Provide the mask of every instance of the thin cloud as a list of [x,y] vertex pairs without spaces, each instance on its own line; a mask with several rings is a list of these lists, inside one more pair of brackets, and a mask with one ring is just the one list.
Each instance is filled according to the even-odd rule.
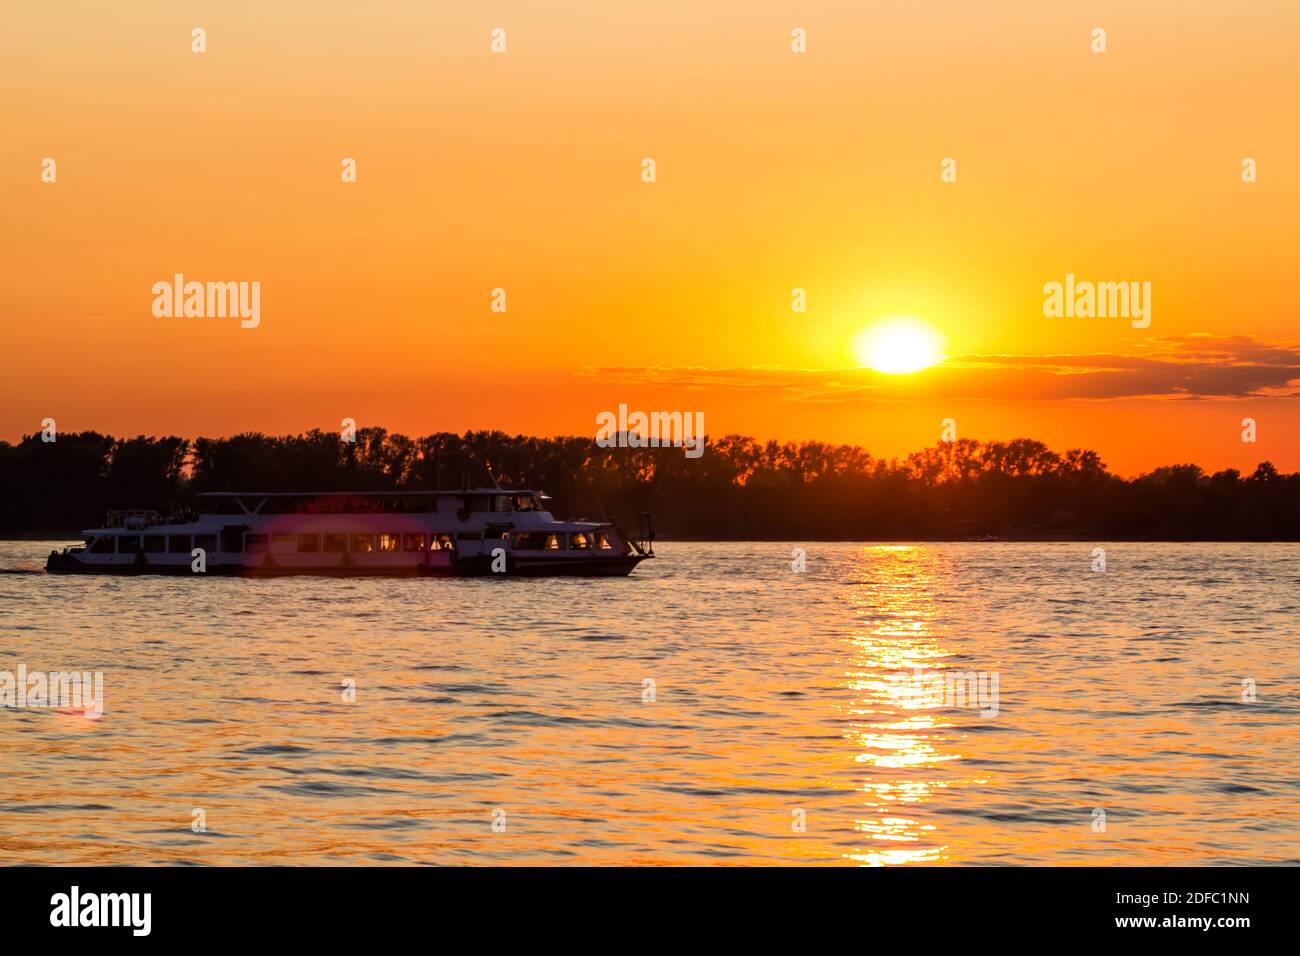
[[780,391],[793,401],[827,403],[860,400],[1109,400],[1135,398],[1180,399],[1300,398],[1300,347],[1261,342],[1247,336],[1197,335],[1157,338],[1138,355],[1119,355],[1106,353],[1030,355],[971,354],[948,357],[941,365],[912,376],[887,375],[863,368],[819,369],[792,369],[763,366],[711,368],[696,366],[610,366],[586,369],[587,373],[632,384],[655,385],[691,390],[722,389]]

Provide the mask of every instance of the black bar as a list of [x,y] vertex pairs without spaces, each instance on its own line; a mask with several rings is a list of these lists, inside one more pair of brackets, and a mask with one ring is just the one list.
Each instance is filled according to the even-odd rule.
[[[1295,870],[1280,868],[1021,868],[781,869],[707,868],[654,869],[384,868],[51,868],[0,869],[6,944],[32,936],[53,942],[201,942],[210,945],[284,941],[299,949],[310,945],[397,945],[400,938],[424,939],[432,945],[494,945],[518,933],[534,939],[586,939],[620,946],[638,940],[676,946],[685,939],[762,940],[778,925],[798,934],[842,936],[846,944],[869,950],[900,934],[921,945],[988,945],[1023,932],[1051,931],[1060,942],[1101,938],[1182,945],[1195,936],[1222,948],[1287,932]],[[76,885],[84,909],[87,894],[149,893],[149,936],[136,936],[126,909],[118,927],[52,926],[56,894],[70,895]],[[1118,925],[1121,920],[1149,920],[1153,925]],[[135,925],[143,928],[142,896]],[[1208,928],[1188,922],[1209,919]]]

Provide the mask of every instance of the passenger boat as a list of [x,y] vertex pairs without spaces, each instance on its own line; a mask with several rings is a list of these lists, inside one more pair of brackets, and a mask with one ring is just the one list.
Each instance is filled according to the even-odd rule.
[[204,574],[254,576],[311,575],[548,576],[626,576],[643,560],[653,556],[653,529],[648,514],[641,514],[640,539],[631,539],[615,522],[557,521],[547,509],[548,498],[536,490],[479,489],[450,492],[310,493],[208,493],[197,495],[197,509],[166,517],[154,511],[111,511],[104,527],[83,531],[84,545],[51,552],[45,569],[52,573],[103,574]]

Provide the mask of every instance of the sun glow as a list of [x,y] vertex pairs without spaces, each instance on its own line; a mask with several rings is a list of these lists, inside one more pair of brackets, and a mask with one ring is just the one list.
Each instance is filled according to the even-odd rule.
[[933,366],[941,360],[941,337],[933,328],[918,320],[910,318],[896,318],[883,321],[861,332],[854,341],[854,353],[860,363],[881,372],[891,374],[907,374]]

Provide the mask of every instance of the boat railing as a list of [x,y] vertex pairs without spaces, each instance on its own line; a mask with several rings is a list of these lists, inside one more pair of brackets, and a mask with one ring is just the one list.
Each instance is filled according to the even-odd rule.
[[629,546],[629,553],[637,553],[645,557],[654,557],[653,544],[655,536],[650,512],[640,512],[639,517],[639,533],[635,539],[624,531],[613,516],[608,516],[608,522],[621,536]]
[[134,510],[113,510],[108,512],[104,527],[110,528],[122,527],[130,529],[142,528],[151,525],[159,524],[161,516],[158,511],[152,510],[136,509]]
[[651,512],[639,512],[639,540],[637,544],[638,550],[650,557],[654,556],[653,545],[655,537]]

